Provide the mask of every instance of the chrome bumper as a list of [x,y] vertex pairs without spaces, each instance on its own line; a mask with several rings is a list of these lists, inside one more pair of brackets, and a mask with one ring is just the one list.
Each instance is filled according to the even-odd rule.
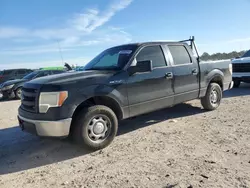
[[[25,131],[33,133],[39,135],[37,136],[52,137],[65,137],[69,135],[70,127],[72,119],[72,118],[65,119],[56,121],[44,121],[27,119],[23,117],[19,116],[18,115],[19,123],[19,124],[23,131]],[[31,130],[31,126],[33,131],[28,131]]]
[[235,81],[230,81],[232,82],[225,83],[223,86],[223,91],[229,90],[233,88],[234,82]]
[[248,77],[250,77],[250,72],[234,72],[232,76],[234,78]]
[[229,87],[229,89],[232,89],[234,84],[234,81],[231,81]]

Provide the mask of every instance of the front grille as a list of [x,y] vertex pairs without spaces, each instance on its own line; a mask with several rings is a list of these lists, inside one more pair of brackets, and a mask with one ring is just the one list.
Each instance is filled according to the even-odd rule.
[[234,63],[233,66],[233,72],[250,72],[250,63]]
[[22,90],[22,95],[21,108],[27,111],[32,112],[36,112],[34,113],[38,112],[38,105],[37,107],[38,101],[37,102],[38,98],[38,93],[39,93],[38,89],[32,88],[27,88],[23,87]]

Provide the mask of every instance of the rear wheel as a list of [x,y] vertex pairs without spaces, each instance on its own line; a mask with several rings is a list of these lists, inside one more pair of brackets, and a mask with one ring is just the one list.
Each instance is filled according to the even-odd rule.
[[234,88],[238,88],[240,86],[241,82],[242,81],[237,80],[235,81],[234,82],[233,88],[234,86]]
[[89,149],[96,150],[101,149],[108,146],[114,139],[117,133],[118,127],[118,121],[116,116],[114,112],[109,108],[105,106],[101,105],[96,105],[87,108],[80,111],[76,117],[73,129],[73,137],[74,139],[77,143],[86,145]]
[[16,89],[15,92],[15,98],[17,99],[21,99],[22,89],[21,87],[20,87]]
[[222,95],[222,90],[220,86],[216,83],[213,83],[209,84],[206,94],[202,99],[201,97],[201,103],[204,109],[209,110],[214,110],[219,107],[220,103],[221,103]]

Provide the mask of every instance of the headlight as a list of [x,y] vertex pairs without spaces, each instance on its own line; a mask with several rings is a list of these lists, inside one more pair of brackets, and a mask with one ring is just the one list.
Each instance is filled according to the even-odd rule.
[[68,92],[66,91],[62,91],[60,92],[42,92],[40,93],[39,102],[39,112],[41,113],[45,113],[47,112],[49,108],[54,107],[58,107],[62,106],[65,101],[66,100],[68,96]]
[[229,65],[229,70],[232,76],[233,72],[233,66],[231,62]]
[[2,87],[1,91],[2,89],[2,91],[9,90],[13,88],[14,84],[11,85]]

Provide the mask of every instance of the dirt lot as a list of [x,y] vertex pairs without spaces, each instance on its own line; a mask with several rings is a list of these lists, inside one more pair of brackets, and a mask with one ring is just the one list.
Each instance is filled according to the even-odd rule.
[[0,187],[8,188],[17,187],[105,187],[159,187],[163,188],[181,187],[185,188],[200,187],[240,187],[245,188],[250,187],[250,103],[250,92],[249,85],[239,89],[234,89],[225,93],[223,103],[217,111],[207,112],[201,109],[199,101],[194,101],[171,108],[135,118],[131,120],[127,120],[120,125],[119,135],[109,147],[101,151],[91,153],[84,149],[76,146],[65,140],[42,139],[20,131],[17,125],[16,117],[19,101],[0,102]]

